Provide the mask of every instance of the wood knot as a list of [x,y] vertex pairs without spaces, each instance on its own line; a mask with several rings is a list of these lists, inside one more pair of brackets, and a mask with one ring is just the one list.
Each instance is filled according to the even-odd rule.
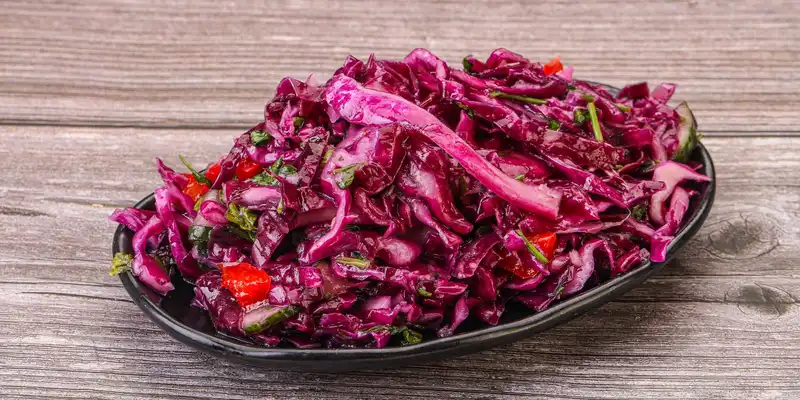
[[747,212],[743,212],[732,216],[728,219],[709,226],[712,230],[708,235],[709,251],[720,258],[729,259],[753,259],[768,253],[775,249],[779,244],[779,224],[774,220],[764,214]]
[[770,319],[778,318],[788,313],[796,303],[796,299],[785,290],[769,285],[755,283],[731,289],[725,295],[725,302],[736,303],[738,308],[742,313],[753,316],[754,315],[766,317]]

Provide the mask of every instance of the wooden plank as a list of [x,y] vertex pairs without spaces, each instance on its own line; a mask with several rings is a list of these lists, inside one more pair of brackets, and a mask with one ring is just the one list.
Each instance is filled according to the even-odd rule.
[[226,152],[239,130],[18,127],[0,126],[0,219],[0,389],[4,398],[258,398],[526,398],[686,399],[755,398],[791,399],[800,396],[800,317],[797,299],[800,294],[800,228],[796,223],[800,208],[800,138],[705,138],[718,170],[718,198],[707,223],[674,264],[626,296],[570,323],[524,341],[455,360],[389,370],[331,374],[307,374],[242,367],[203,355],[173,340],[145,318],[130,301],[117,280],[106,275],[113,224],[104,220],[113,208],[132,204],[159,183],[151,159],[160,155],[174,165],[180,152],[199,164]]
[[485,57],[491,49],[504,46],[540,60],[557,54],[577,68],[577,77],[618,85],[634,81],[672,81],[680,84],[676,98],[688,100],[707,134],[800,133],[795,123],[800,87],[800,8],[796,1],[777,2],[611,1],[600,2],[542,1],[498,2],[490,0],[382,2],[378,4],[356,0],[299,0],[278,5],[239,1],[221,4],[209,0],[186,2],[66,1],[43,5],[37,2],[5,2],[0,13],[0,123],[89,124],[139,126],[246,127],[261,117],[263,105],[282,76],[330,75],[349,53],[364,58],[372,51],[382,58],[400,59],[413,47],[428,47],[452,64],[470,52]]

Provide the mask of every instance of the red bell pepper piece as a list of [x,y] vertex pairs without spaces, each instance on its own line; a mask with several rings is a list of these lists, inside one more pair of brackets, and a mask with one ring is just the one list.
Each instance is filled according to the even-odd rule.
[[221,166],[217,163],[215,163],[208,167],[206,171],[205,176],[208,180],[214,183],[221,171]]
[[222,286],[229,290],[240,306],[245,307],[262,301],[268,298],[271,287],[271,280],[266,271],[259,269],[248,263],[231,264],[221,264],[222,274]]
[[532,236],[528,236],[528,239],[534,244],[538,246],[538,247],[548,260],[552,259],[554,255],[557,239],[556,234],[552,232],[544,232],[546,233],[537,234]]
[[501,257],[497,264],[497,266],[515,275],[520,278],[526,279],[535,277],[539,272],[533,269],[527,268],[521,261],[516,252],[510,252],[502,246],[498,252]]
[[560,57],[556,56],[551,60],[543,66],[544,73],[547,75],[551,75],[559,72],[563,70],[563,66],[560,61]]
[[[502,246],[498,252],[501,258],[498,262],[497,266],[523,279],[535,277],[539,272],[533,269],[527,268],[521,261],[515,252],[510,252]],[[526,235],[529,241],[535,245],[548,260],[552,259],[554,255],[557,238],[555,233],[551,232],[546,232],[541,234],[531,235]]]
[[202,183],[197,182],[197,181],[192,174],[182,174],[186,176],[189,180],[188,184],[183,188],[183,193],[190,197],[195,202],[209,190],[209,186]]
[[252,178],[262,172],[263,168],[258,164],[248,159],[244,159],[239,162],[236,167],[235,174],[239,180],[246,180]]

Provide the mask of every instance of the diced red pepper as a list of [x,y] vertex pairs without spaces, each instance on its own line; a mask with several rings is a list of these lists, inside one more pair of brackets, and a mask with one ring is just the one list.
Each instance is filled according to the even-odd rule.
[[262,301],[268,298],[271,287],[271,280],[266,271],[259,269],[248,263],[237,263],[239,264],[227,265],[223,264],[219,266],[222,270],[222,286],[230,291],[240,306],[245,307]]
[[502,246],[498,252],[501,257],[497,264],[497,266],[523,279],[534,278],[539,272],[526,267],[521,261],[516,253],[517,252],[510,252]]
[[547,232],[527,237],[533,244],[537,245],[545,257],[550,261],[554,256],[557,239],[556,234],[552,232]]
[[184,174],[189,180],[188,184],[183,188],[183,193],[190,197],[195,202],[209,190],[208,186],[202,183],[197,182],[197,181],[192,174]]
[[239,180],[246,180],[251,178],[257,175],[263,171],[263,168],[258,164],[248,159],[244,159],[239,162],[236,167],[235,174]]
[[213,184],[219,175],[221,171],[221,167],[217,162],[209,167],[208,167],[206,171],[205,176]]
[[[497,266],[523,279],[534,278],[539,272],[529,268],[524,265],[519,258],[516,252],[510,252],[502,246],[498,252],[501,258],[498,262]],[[557,239],[556,234],[552,232],[547,232],[539,234],[527,236],[530,242],[536,245],[545,257],[549,260],[553,259]]]
[[558,55],[551,60],[543,66],[544,73],[547,75],[551,75],[559,72],[563,70],[563,66]]

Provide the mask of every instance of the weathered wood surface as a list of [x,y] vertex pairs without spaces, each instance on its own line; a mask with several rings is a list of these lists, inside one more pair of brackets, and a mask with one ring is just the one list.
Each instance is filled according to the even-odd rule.
[[[800,130],[796,126],[800,97],[800,8],[797,2],[609,1],[424,1],[388,2],[299,0],[267,4],[252,2],[2,2],[0,12],[0,398],[342,398],[529,398],[800,399],[800,224]],[[117,280],[106,276],[113,225],[105,219],[114,207],[128,206],[151,191],[158,182],[151,160],[158,155],[175,163],[178,152],[196,160],[212,159],[229,148],[233,137],[259,117],[263,104],[282,75],[330,74],[349,53],[362,57],[373,51],[383,58],[399,58],[415,46],[427,46],[454,63],[467,53],[484,54],[501,45],[541,59],[556,54],[576,65],[579,77],[618,84],[638,80],[679,82],[678,97],[692,103],[718,170],[718,199],[705,226],[676,262],[626,296],[574,321],[527,340],[463,358],[391,370],[332,374],[305,374],[241,367],[208,357],[174,341],[138,312]]]
[[114,207],[128,205],[147,194],[159,182],[150,162],[157,155],[174,160],[179,151],[195,159],[210,159],[225,151],[237,130],[184,130],[51,127],[0,127],[0,171],[4,171],[0,209],[0,321],[0,391],[8,396],[103,397],[107,398],[164,397],[249,398],[260,397],[357,398],[375,395],[469,398],[535,396],[574,398],[797,398],[800,394],[800,309],[795,301],[800,295],[798,256],[800,230],[796,223],[800,205],[800,138],[709,138],[704,141],[715,158],[719,173],[718,200],[705,227],[671,266],[618,301],[552,331],[518,343],[460,359],[393,370],[334,374],[303,374],[238,367],[201,354],[174,341],[145,318],[130,301],[117,279],[106,276],[113,224],[104,220]]
[[800,4],[796,1],[643,1],[613,0],[588,2],[464,0],[426,1],[299,0],[288,2],[226,2],[206,1],[110,2],[73,0],[44,5],[39,2],[4,1],[0,11],[0,119],[22,123],[93,124],[136,126],[248,126],[258,116],[279,78],[288,75],[305,78],[311,72],[327,78],[349,54],[365,58],[371,51],[384,58],[401,58],[413,48],[426,46],[453,64],[471,52],[484,58],[495,47],[506,47],[538,59],[547,59],[557,54],[576,67],[578,77],[618,85],[640,80],[679,82],[678,97],[690,101],[706,133],[800,132],[795,123],[800,65],[797,48],[800,38]]

